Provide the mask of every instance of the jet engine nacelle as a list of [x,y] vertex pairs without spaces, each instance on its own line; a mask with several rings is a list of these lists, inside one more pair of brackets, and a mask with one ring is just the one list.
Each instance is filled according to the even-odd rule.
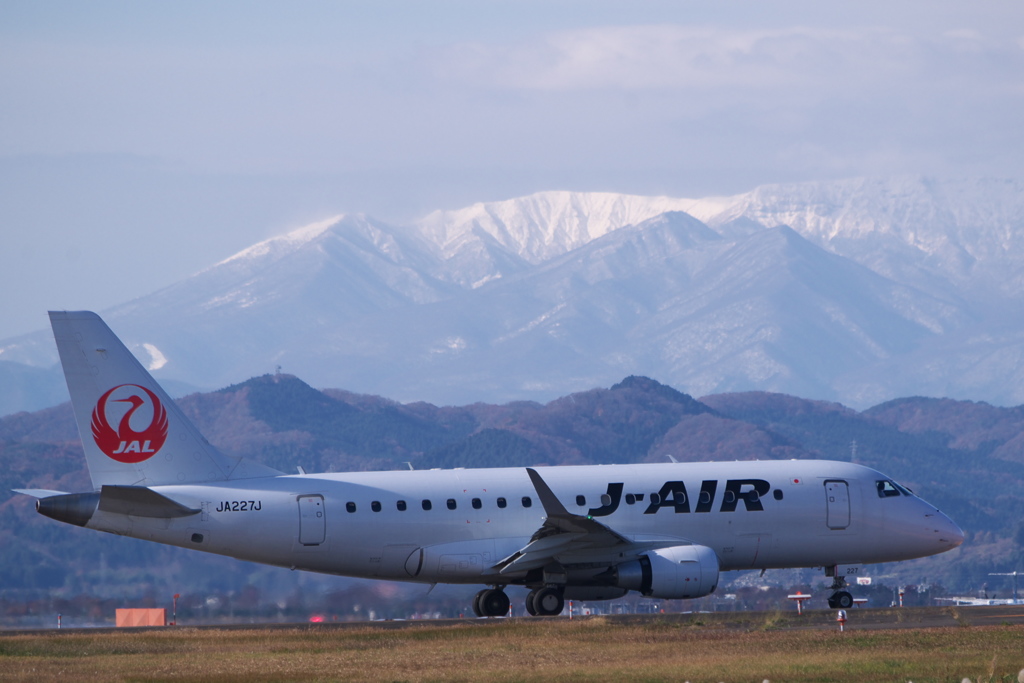
[[664,599],[697,598],[713,593],[717,587],[719,576],[719,562],[716,554],[710,547],[699,545],[686,545],[663,548],[652,551],[638,559],[618,565],[615,569],[615,585],[631,590],[635,590],[646,596]]

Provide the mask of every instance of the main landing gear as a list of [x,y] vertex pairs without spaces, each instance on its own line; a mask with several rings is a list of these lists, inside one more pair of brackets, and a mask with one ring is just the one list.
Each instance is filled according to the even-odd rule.
[[[525,604],[527,612],[533,616],[552,616],[560,614],[564,607],[563,589],[552,585],[531,590],[526,599]],[[504,616],[509,613],[510,601],[502,586],[480,590],[474,597],[472,605],[474,614],[478,617],[493,617]]]
[[552,586],[546,586],[531,591],[527,596],[525,604],[527,612],[531,615],[536,616],[552,616],[560,614],[564,607],[564,599],[562,589]]
[[493,617],[504,616],[508,614],[510,606],[510,599],[501,587],[495,587],[481,590],[475,595],[472,606],[475,614],[479,617]]

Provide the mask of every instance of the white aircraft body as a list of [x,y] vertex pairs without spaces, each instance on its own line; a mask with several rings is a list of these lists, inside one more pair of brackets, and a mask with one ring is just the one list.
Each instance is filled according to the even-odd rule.
[[853,603],[844,581],[864,564],[904,560],[940,553],[961,545],[964,533],[939,510],[873,469],[849,463],[817,460],[761,461],[305,474],[285,474],[243,458],[226,456],[210,445],[101,319],[92,312],[50,312],[50,317],[94,487],[89,493],[19,490],[37,498],[37,511],[52,518],[92,529],[273,565],[331,574],[402,581],[484,585],[473,601],[479,616],[499,616],[510,610],[505,587],[518,584],[532,589],[525,606],[531,614],[559,614],[565,599],[612,599],[632,590],[660,599],[696,598],[715,592],[721,571],[821,566],[834,579],[831,606],[846,608]]
[[942,597],[935,600],[942,602],[949,602],[954,605],[959,606],[1001,606],[1024,605],[1024,600],[1011,598],[1004,599],[994,598],[958,597]]

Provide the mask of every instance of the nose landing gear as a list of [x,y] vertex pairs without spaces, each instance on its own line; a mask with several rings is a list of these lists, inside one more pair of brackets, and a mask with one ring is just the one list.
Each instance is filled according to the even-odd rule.
[[847,609],[853,606],[854,603],[852,595],[844,589],[846,585],[845,577],[837,574],[834,578],[830,588],[834,591],[827,599],[829,607],[833,609]]
[[847,609],[853,606],[854,603],[852,595],[846,591],[838,591],[829,597],[828,600],[829,607],[835,609]]
[[832,577],[833,581],[830,588],[833,591],[827,600],[829,607],[833,609],[848,609],[854,605],[854,599],[850,593],[845,589],[847,584],[846,580],[848,576],[859,576],[860,567],[857,565],[829,565],[825,567],[825,573],[826,577]]

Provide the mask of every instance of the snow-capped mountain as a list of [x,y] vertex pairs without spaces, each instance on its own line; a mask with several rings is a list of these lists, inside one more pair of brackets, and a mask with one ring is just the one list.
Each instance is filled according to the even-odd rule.
[[[685,211],[693,200],[601,193],[541,192],[526,197],[505,201],[475,204],[467,208],[451,211],[435,211],[418,222],[417,226],[426,238],[437,245],[455,280],[476,287],[491,279],[522,270],[514,264],[501,262],[515,254],[515,263],[535,265],[568,252],[621,227],[635,224],[669,211]],[[473,279],[474,274],[483,273],[487,266],[493,266],[490,273],[479,279]]]
[[[103,313],[106,319],[160,378],[212,389],[281,367],[316,385],[439,403],[545,399],[642,373],[695,394],[764,388],[863,407],[897,396],[924,394],[1016,404],[1024,398],[1024,186],[1015,181],[897,178],[766,186],[735,197],[680,199],[599,193],[550,192],[430,214],[412,226],[391,226],[362,215],[337,216],[256,245],[175,285]],[[57,359],[46,331],[1,343],[0,374],[18,362],[48,369]]]
[[1024,183],[1008,180],[977,180],[943,181],[918,177],[902,177],[885,179],[856,179],[844,181],[764,186],[742,195],[692,206],[690,212],[716,229],[725,230],[735,222],[771,227],[787,225],[811,241],[895,279],[926,288],[952,283],[956,288],[991,289],[1014,295],[1024,293],[1024,271],[1019,267],[1024,256]]

